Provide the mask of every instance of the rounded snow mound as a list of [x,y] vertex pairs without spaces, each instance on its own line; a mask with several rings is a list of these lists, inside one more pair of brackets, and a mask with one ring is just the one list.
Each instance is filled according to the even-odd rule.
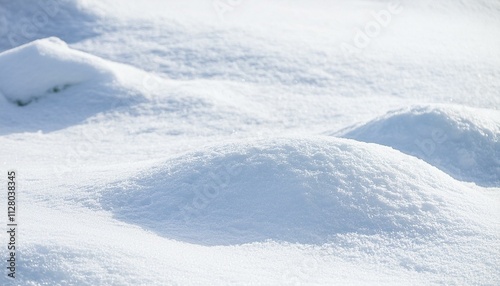
[[38,98],[51,93],[57,93],[72,86],[90,81],[95,82],[108,82],[118,79],[116,69],[131,69],[130,67],[110,62],[89,54],[69,48],[66,43],[54,37],[34,41],[10,50],[0,53],[0,92],[10,101],[21,105],[25,105]]
[[452,230],[460,231],[475,224],[463,222],[470,220],[469,212],[473,207],[461,204],[475,200],[463,185],[423,161],[383,146],[339,138],[319,137],[315,138],[288,138],[223,145],[169,160],[157,167],[126,182],[105,190],[100,200],[104,208],[113,212],[117,219],[138,225],[170,238],[210,245],[244,243],[269,239],[281,241],[309,243],[324,243],[335,236],[350,233],[371,235],[383,233],[396,233],[413,236],[437,235],[442,232]]
[[392,112],[356,128],[340,132],[342,137],[350,138],[365,142],[370,142],[385,145],[417,157],[439,168],[458,180],[470,181],[483,186],[500,186],[500,112],[495,110],[479,109],[454,106],[439,106],[412,107]]

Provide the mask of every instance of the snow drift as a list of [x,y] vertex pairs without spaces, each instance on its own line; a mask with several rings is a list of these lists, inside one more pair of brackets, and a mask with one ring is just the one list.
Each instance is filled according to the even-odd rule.
[[[260,122],[266,118],[265,107],[233,92],[232,87],[203,81],[173,81],[128,65],[112,62],[93,55],[70,48],[66,43],[57,38],[53,37],[35,41],[0,54],[0,117],[16,123],[7,124],[0,129],[0,134],[7,133],[38,130],[49,131],[61,129],[81,122],[99,113],[124,107],[129,108],[126,112],[137,116],[149,114],[157,121],[169,121],[180,120],[177,125],[184,124],[187,117],[197,125],[206,124],[215,126],[211,129],[219,129],[229,121]],[[11,108],[7,101],[22,107],[36,101],[36,107],[26,108]]]
[[150,229],[167,237],[204,244],[223,244],[244,243],[271,239],[281,241],[309,243],[324,243],[336,235],[351,233],[370,235],[385,233],[396,233],[406,236],[421,236],[438,235],[444,232],[463,230],[477,223],[462,223],[471,219],[460,200],[468,201],[469,191],[450,177],[424,162],[386,147],[344,139],[324,137],[310,138],[287,138],[253,142],[228,144],[189,154],[165,162],[158,167],[129,181],[124,185],[115,186],[104,192],[101,202],[105,209],[111,210],[118,219]]
[[455,178],[460,180],[471,181],[483,186],[500,186],[500,112],[495,110],[480,109],[442,105],[430,106],[408,108],[392,112],[358,127],[342,131],[338,135],[348,138],[385,145],[422,159],[446,172]]
[[[389,110],[427,102],[494,108],[500,105],[499,0],[396,1],[404,10],[383,24],[378,19],[390,5],[384,1],[227,1],[121,0],[82,0],[0,1],[0,51],[18,47],[1,55],[0,92],[0,159],[4,174],[12,168],[19,172],[19,267],[16,281],[1,275],[0,285],[452,285],[500,285],[500,190],[455,180],[441,165],[464,168],[451,162],[455,146],[475,155],[478,172],[463,168],[475,183],[494,186],[493,158],[498,158],[494,134],[498,134],[498,111],[440,106],[389,114],[379,122],[382,126],[395,116],[389,145],[408,135],[408,150],[434,153],[424,161],[384,145],[318,135],[376,118]],[[18,45],[47,36],[57,36],[70,46],[55,39],[40,40],[22,47]],[[363,32],[368,32],[366,45],[356,45]],[[344,44],[355,46],[354,55],[344,49]],[[374,141],[387,133],[373,132]],[[414,137],[424,144],[411,146]],[[144,72],[109,60],[141,68]],[[443,132],[431,133],[436,126]]]
[[[91,117],[106,111],[119,109],[125,106],[131,107],[152,100],[151,93],[147,89],[147,85],[143,84],[144,79],[151,77],[148,73],[127,65],[109,61],[84,52],[72,49],[64,42],[57,38],[53,37],[35,41],[4,52],[0,54],[0,120],[10,123],[0,125],[0,134],[40,131],[49,132],[66,128],[83,122]],[[162,84],[163,80],[155,77],[157,85]]]
[[0,88],[0,92],[10,101],[21,105],[25,105],[36,99],[51,93],[56,93],[75,85],[90,82],[94,84],[112,82],[119,78],[118,74],[130,71],[133,68],[104,60],[95,56],[69,48],[66,43],[54,37],[35,41],[7,51],[0,54]]

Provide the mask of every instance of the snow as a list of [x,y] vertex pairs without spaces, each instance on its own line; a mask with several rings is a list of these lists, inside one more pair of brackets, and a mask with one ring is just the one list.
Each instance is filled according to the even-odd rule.
[[[325,138],[288,138],[228,144],[202,150],[158,164],[128,182],[128,186],[119,186],[103,191],[100,203],[120,220],[135,224],[165,236],[200,244],[223,245],[247,243],[269,239],[310,244],[325,243],[333,236],[349,233],[368,235],[388,233],[409,236],[445,235],[448,231],[457,228],[461,231],[466,231],[461,224],[470,218],[468,214],[458,212],[462,207],[460,201],[466,199],[470,190],[459,185],[447,175],[415,158],[377,145],[365,144],[352,140]],[[465,226],[479,225],[482,218]]]
[[500,186],[500,119],[498,112],[485,109],[478,109],[460,106],[451,106],[441,105],[409,108],[392,112],[347,132],[343,132],[342,136],[366,142],[370,142],[385,145],[422,159],[450,174],[457,179],[471,181],[481,185]]
[[[95,57],[70,49],[64,42],[57,38],[48,38],[46,39],[38,40],[2,53],[0,55],[0,72],[2,76],[0,84],[4,96],[11,101],[17,102],[21,105],[25,105],[29,103],[33,100],[48,93],[56,93],[72,86],[90,81],[112,81],[112,73],[106,71]],[[17,79],[24,78],[29,84]]]
[[[0,1],[0,171],[4,187],[8,169],[17,172],[18,269],[16,281],[1,274],[0,285],[483,285],[500,285],[500,111],[499,2],[490,0],[444,1],[400,1],[392,4],[382,1],[158,1],[68,1]],[[0,243],[6,243],[6,204],[0,204]],[[391,15],[389,22],[379,23],[378,15]],[[7,200],[4,189],[0,202]]]

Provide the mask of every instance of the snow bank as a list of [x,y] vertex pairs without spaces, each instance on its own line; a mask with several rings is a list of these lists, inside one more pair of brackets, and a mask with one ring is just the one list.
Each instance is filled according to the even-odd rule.
[[467,201],[464,187],[445,174],[422,161],[386,147],[339,138],[317,137],[312,139],[298,138],[288,138],[246,143],[227,144],[167,161],[151,171],[121,185],[112,187],[105,191],[101,199],[104,208],[113,212],[118,219],[150,229],[167,237],[204,244],[224,244],[243,243],[271,239],[281,241],[309,243],[324,243],[334,236],[352,233],[368,235],[387,233],[397,233],[410,236],[430,236],[437,235],[452,229],[467,229],[476,223],[465,223],[471,219],[463,213],[460,200]]
[[[35,41],[0,54],[0,120],[9,120],[13,124],[5,124],[0,130],[0,134],[42,130],[49,132],[78,124],[93,116],[106,111],[130,107],[129,113],[137,117],[149,115],[153,121],[176,129],[170,133],[184,132],[189,129],[196,130],[193,126],[203,126],[204,132],[210,129],[220,132],[234,132],[235,127],[225,127],[233,122],[239,128],[245,128],[244,124],[238,124],[234,122],[260,122],[268,118],[268,108],[237,93],[231,86],[205,81],[194,81],[186,82],[169,80],[163,77],[143,71],[131,66],[110,61],[71,48],[61,40],[55,37]],[[20,110],[7,102],[23,106],[34,101],[38,102]],[[146,119],[144,125],[138,124],[143,127],[152,124]],[[189,125],[181,131],[180,125]]]
[[57,38],[51,37],[52,38],[41,39],[8,51],[1,53],[0,58],[0,91],[7,99],[20,105],[25,105],[35,99],[50,93],[56,93],[74,85],[90,81],[108,81],[113,79],[113,73],[107,63],[103,60],[97,57],[78,51],[69,48],[64,42]]
[[389,146],[411,155],[418,157],[443,170],[458,180],[472,181],[480,185],[491,186],[500,186],[500,112],[495,110],[477,109],[454,106],[439,105],[437,106],[414,107],[392,112],[356,128],[346,131],[342,131],[339,135],[365,142],[371,142]]

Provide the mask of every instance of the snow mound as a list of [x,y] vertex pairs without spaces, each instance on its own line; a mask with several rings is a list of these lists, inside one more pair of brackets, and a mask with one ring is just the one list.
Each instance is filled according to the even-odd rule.
[[112,211],[117,219],[138,225],[170,238],[209,245],[245,243],[269,239],[281,241],[309,243],[324,243],[335,236],[352,233],[368,235],[396,233],[411,236],[431,236],[450,231],[461,231],[474,225],[468,212],[474,207],[462,205],[472,200],[468,189],[450,177],[424,162],[384,146],[359,142],[353,140],[320,136],[313,138],[288,138],[242,143],[232,143],[171,159],[150,171],[128,181],[108,188],[102,195],[100,201],[104,209]]
[[479,185],[488,186],[500,186],[500,112],[495,110],[478,109],[454,106],[439,105],[435,106],[413,107],[392,112],[356,128],[346,131],[341,131],[341,136],[348,138],[385,145],[417,157],[441,169],[456,179],[474,182]]
[[97,58],[87,54],[69,48],[64,42],[57,38],[53,37],[48,39],[37,40],[28,44],[7,51],[0,54],[0,72],[2,76],[0,79],[0,90],[8,100],[18,103],[20,105],[26,105],[34,99],[51,92],[58,92],[70,86],[91,80],[96,80],[110,77],[112,75]]
[[[265,121],[268,116],[265,107],[240,95],[230,86],[204,81],[174,81],[127,65],[114,62],[70,48],[66,43],[57,38],[53,37],[35,41],[0,54],[0,120],[11,121],[0,128],[0,134],[37,131],[50,132],[83,123],[97,116],[104,116],[108,118],[131,115],[144,120],[143,128],[153,121],[170,127],[169,134],[178,134],[202,125],[205,130],[212,129],[215,133],[225,129],[232,133],[236,128],[224,128],[228,123],[238,121],[253,124]],[[190,125],[183,129],[180,125]],[[24,107],[18,108],[13,104]]]
[[0,88],[0,92],[10,101],[22,106],[27,104],[36,99],[51,93],[57,93],[69,87],[87,82],[111,82],[117,79],[117,69],[131,69],[131,67],[110,62],[89,54],[69,48],[66,43],[54,37],[34,41],[7,51],[0,53]]

